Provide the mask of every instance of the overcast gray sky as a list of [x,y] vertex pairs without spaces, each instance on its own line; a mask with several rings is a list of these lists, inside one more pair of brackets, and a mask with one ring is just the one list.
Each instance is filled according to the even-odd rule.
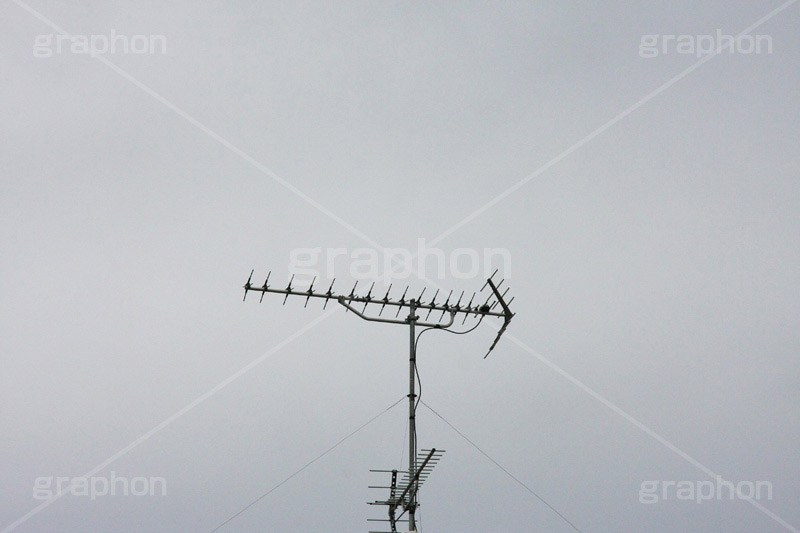
[[[407,330],[368,323],[338,309],[293,337],[323,314],[319,303],[242,300],[241,287],[251,269],[285,284],[292,250],[304,247],[357,249],[373,243],[416,251],[420,237],[429,242],[480,210],[435,245],[443,250],[506,248],[516,318],[490,358],[482,358],[495,333],[487,324],[465,337],[430,332],[419,343],[423,400],[582,531],[796,531],[800,526],[800,314],[799,5],[777,1],[437,3],[177,2],[0,1],[0,287],[2,291],[0,349],[0,529],[19,531],[210,531],[407,393]],[[368,469],[401,467],[407,410],[401,403],[231,521],[221,531],[368,531],[367,518],[383,518],[385,511],[364,504],[383,495],[366,487],[387,482]],[[421,531],[573,531],[569,525],[428,410],[420,408],[419,445],[448,450],[421,493]],[[168,496],[65,496],[46,505],[31,496],[36,477],[78,477],[95,470],[94,476],[164,477]],[[639,502],[643,481],[712,481],[709,471],[731,481],[771,482],[773,499],[691,502],[670,494],[653,505]],[[36,36],[59,33],[49,23],[73,35],[163,35],[166,53],[90,55],[69,48],[34,57]],[[662,36],[736,34],[759,22],[753,33],[769,37],[770,51],[697,56]],[[458,290],[478,290],[484,280],[447,276],[434,282]],[[346,256],[336,261],[337,289],[348,293],[353,282]],[[645,35],[658,38],[653,58],[639,52]],[[411,276],[412,292],[433,285]]]

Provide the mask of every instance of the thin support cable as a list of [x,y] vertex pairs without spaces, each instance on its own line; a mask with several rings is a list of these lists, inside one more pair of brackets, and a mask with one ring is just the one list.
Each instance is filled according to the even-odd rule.
[[297,470],[282,481],[254,500],[209,532],[214,533],[220,529],[254,505],[306,469],[314,463],[325,456],[365,427],[390,410],[401,402],[407,398],[404,396],[341,439],[332,446]]
[[[414,407],[415,413],[418,406],[421,401],[422,391],[421,379],[417,363],[418,359],[417,355],[418,351],[418,344],[421,336],[424,333],[431,330],[438,330],[457,335],[463,335],[469,333],[478,327],[481,323],[484,317],[482,315],[477,323],[473,326],[466,330],[460,331],[455,331],[433,327],[428,327],[422,330],[416,337],[414,344],[414,351],[415,355],[414,364],[414,369],[416,376],[419,391],[417,395],[417,400]],[[415,443],[416,441],[416,426],[415,428]]]
[[529,487],[486,453],[471,440],[454,426],[440,414],[424,402],[421,403],[460,436],[490,461],[507,475],[528,491],[560,517],[563,521],[570,525],[574,530],[580,533],[579,529],[561,513]]

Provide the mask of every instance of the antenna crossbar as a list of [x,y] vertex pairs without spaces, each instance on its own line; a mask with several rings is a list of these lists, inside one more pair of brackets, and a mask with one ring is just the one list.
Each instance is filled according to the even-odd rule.
[[[370,504],[389,506],[388,520],[392,532],[397,532],[396,523],[407,513],[409,531],[416,531],[416,511],[418,507],[418,491],[442,456],[443,451],[434,449],[424,449],[417,455],[416,411],[418,396],[416,391],[417,369],[416,358],[417,338],[415,328],[419,326],[431,329],[446,329],[453,325],[457,315],[463,315],[462,325],[470,315],[479,319],[475,327],[486,317],[503,318],[503,323],[485,357],[492,351],[505,331],[514,315],[509,306],[513,299],[506,301],[507,287],[500,293],[504,280],[494,283],[496,271],[487,279],[481,292],[488,286],[490,291],[483,304],[475,304],[477,293],[473,294],[462,307],[462,301],[466,301],[464,291],[455,299],[453,290],[449,291],[443,303],[437,303],[436,299],[441,289],[437,289],[428,303],[423,302],[424,288],[417,298],[405,299],[410,287],[406,287],[399,299],[390,298],[391,284],[382,299],[379,293],[373,296],[374,281],[365,296],[356,294],[357,281],[349,294],[338,294],[333,291],[334,280],[325,292],[314,291],[315,277],[306,291],[292,288],[293,274],[286,288],[269,287],[270,272],[262,286],[252,285],[252,270],[244,287],[244,300],[250,292],[260,293],[260,302],[267,293],[282,295],[284,305],[290,296],[304,297],[306,308],[311,298],[324,299],[323,310],[332,299],[360,318],[369,321],[405,325],[409,327],[409,419],[408,435],[409,467],[407,471],[398,470],[386,471],[392,474],[390,485],[373,487],[390,490],[388,499],[376,501]],[[426,311],[425,320],[434,312],[441,312],[438,322],[429,323],[420,321],[422,315],[421,311]],[[397,308],[394,319],[380,317],[387,306]],[[371,303],[380,307],[377,313],[367,314],[367,308]],[[408,315],[404,320],[397,317],[404,308],[408,308]],[[443,322],[445,314],[449,315],[447,322]],[[355,304],[364,304],[358,310]],[[456,333],[467,333],[473,329]]]
[[[325,292],[315,292],[311,289],[299,290],[289,287],[283,289],[266,286],[253,286],[249,280],[244,286],[245,298],[249,292],[260,292],[262,299],[264,294],[269,293],[284,295],[285,299],[289,296],[296,296],[304,298],[306,302],[311,298],[320,298],[326,300],[336,300],[351,304],[362,303],[367,305],[371,303],[380,304],[381,307],[408,307],[410,301],[403,298],[398,300],[390,299],[388,294],[383,298],[375,298],[370,295],[362,296],[352,293],[348,295],[334,293],[331,288]],[[501,311],[492,309],[488,299],[484,305],[457,305],[439,304],[434,301],[426,303],[418,301],[416,307],[420,311],[426,310],[430,312],[438,311],[444,313],[462,314],[466,315],[504,317],[506,316],[505,309]]]

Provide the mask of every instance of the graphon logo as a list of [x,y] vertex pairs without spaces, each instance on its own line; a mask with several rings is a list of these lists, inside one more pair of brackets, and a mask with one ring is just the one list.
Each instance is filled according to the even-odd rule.
[[694,501],[699,504],[704,501],[721,500],[727,495],[727,499],[731,500],[735,498],[747,500],[751,499],[760,500],[765,497],[768,501],[772,499],[772,484],[767,481],[740,481],[735,486],[733,482],[725,480],[720,476],[716,476],[716,481],[668,481],[651,480],[642,482],[639,491],[639,502],[643,504],[653,504],[663,500],[673,499],[685,501]]
[[[346,248],[296,248],[290,251],[288,270],[290,275],[294,275],[298,281],[307,282],[315,278],[334,279],[337,274],[337,258],[348,263],[349,273],[352,278],[357,280],[364,279],[376,280],[381,279],[387,285],[395,280],[402,280],[414,275],[422,279],[435,279],[442,280],[448,277],[460,279],[487,278],[494,270],[499,269],[503,277],[510,277],[511,260],[509,250],[502,248],[490,249],[456,248],[449,255],[439,248],[429,248],[425,246],[425,239],[419,238],[416,252],[403,248],[384,248],[382,257],[374,248],[357,248],[350,250]],[[432,265],[436,269],[429,269]]]
[[33,487],[33,498],[39,500],[47,500],[61,493],[65,493],[75,496],[87,496],[93,500],[98,497],[119,495],[124,496],[142,496],[167,495],[166,480],[161,477],[135,477],[130,479],[123,476],[117,476],[113,470],[110,477],[78,477],[74,478],[49,476],[36,478]]
[[734,36],[723,34],[721,29],[716,29],[716,35],[690,35],[656,34],[642,35],[639,47],[639,56],[643,58],[651,58],[672,53],[688,55],[694,55],[699,58],[712,53],[722,53],[726,51],[731,54],[759,54],[764,53],[771,54],[773,50],[772,36],[768,35],[744,35]]
[[157,53],[166,54],[166,37],[162,35],[135,35],[129,36],[117,33],[112,29],[110,34],[73,35],[57,34],[40,34],[35,37],[33,49],[33,56],[37,58],[48,58],[56,54],[68,53],[75,54],[86,54],[94,57],[106,54],[148,54],[152,55]]

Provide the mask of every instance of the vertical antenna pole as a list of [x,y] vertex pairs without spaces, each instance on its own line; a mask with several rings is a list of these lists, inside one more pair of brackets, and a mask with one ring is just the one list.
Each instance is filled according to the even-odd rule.
[[[417,303],[413,298],[409,303],[410,312],[408,318],[410,330],[410,379],[409,406],[409,479],[413,481],[416,473],[416,440],[415,417],[415,398],[416,400],[415,387],[416,354],[415,337],[415,325],[418,318],[415,314]],[[408,510],[409,514],[409,529],[412,533],[416,531],[415,515],[417,497],[416,492],[412,486],[411,497]]]
[[[371,297],[374,281],[365,297],[356,294],[357,279],[349,295],[333,293],[333,281],[326,292],[313,291],[314,279],[307,291],[292,289],[293,274],[286,289],[270,288],[268,284],[269,276],[262,287],[255,287],[251,285],[252,271],[244,287],[246,297],[248,291],[262,292],[261,299],[267,293],[276,293],[284,296],[284,305],[290,295],[304,297],[306,306],[312,297],[324,299],[323,310],[331,298],[364,320],[409,326],[409,460],[408,479],[403,478],[402,496],[395,497],[396,481],[396,470],[393,474],[390,499],[383,501],[375,501],[373,505],[385,505],[389,507],[389,519],[392,531],[397,531],[395,512],[402,507],[402,513],[408,512],[409,532],[417,533],[415,510],[419,507],[418,491],[433,466],[438,461],[442,452],[432,448],[426,456],[417,456],[416,407],[420,397],[416,392],[418,378],[416,359],[416,327],[418,323],[423,330],[435,328],[445,329],[450,327],[459,313],[464,314],[463,324],[470,315],[481,320],[487,316],[500,317],[505,319],[488,351],[492,352],[514,315],[509,306],[513,298],[507,302],[504,298],[508,290],[500,291],[503,280],[495,285],[493,278],[496,272],[488,278],[484,287],[490,286],[491,291],[483,305],[473,305],[474,293],[465,307],[460,306],[464,296],[464,290],[453,305],[449,303],[454,291],[450,291],[444,303],[440,304],[435,303],[439,288],[428,303],[423,302],[424,288],[416,299],[405,300],[408,287],[399,299],[390,299],[391,283],[383,299]],[[398,307],[394,318],[380,318],[386,305]],[[370,303],[381,304],[377,316],[366,316],[366,309]],[[428,318],[433,311],[442,311],[438,321],[427,323]],[[406,319],[399,319],[399,314],[407,306],[410,312]],[[419,310],[428,310],[427,315],[423,320],[415,313]],[[442,320],[446,313],[450,313],[449,322],[443,324]],[[353,306],[364,303],[362,311],[356,310]],[[493,310],[499,305],[501,310]]]

